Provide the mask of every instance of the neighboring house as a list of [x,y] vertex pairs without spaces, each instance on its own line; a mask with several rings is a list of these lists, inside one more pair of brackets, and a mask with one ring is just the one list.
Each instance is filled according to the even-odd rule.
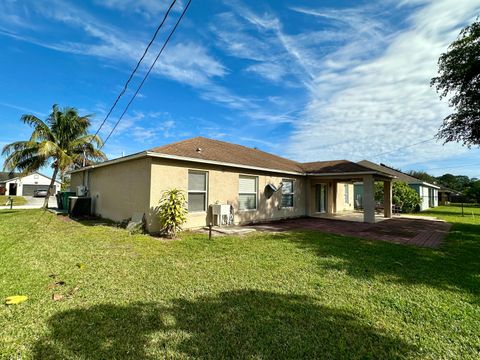
[[[4,195],[11,196],[33,196],[36,190],[47,190],[51,182],[51,178],[44,175],[38,172],[34,172],[24,176],[20,176],[20,174],[15,174],[12,176],[6,176],[5,174],[12,174],[10,173],[0,173],[0,187],[4,189]],[[54,190],[53,195],[60,191],[61,185],[60,181],[55,181]]]
[[[438,206],[438,192],[441,186],[439,186],[422,181],[422,180],[389,167],[383,164],[378,164],[365,160],[363,160],[357,163],[373,170],[382,171],[396,177],[395,181],[401,181],[406,183],[420,195],[421,200],[420,209],[421,211],[430,208]],[[354,187],[356,203],[361,205],[363,200],[363,185],[358,183]]]
[[451,202],[459,201],[459,198],[462,194],[456,191],[445,187],[441,185],[440,184],[440,188],[438,191],[438,204],[441,205],[447,205]]
[[0,172],[0,195],[5,195],[7,191],[6,188],[6,182],[11,179],[15,178],[19,175],[18,173],[10,172]]
[[[71,176],[71,187],[86,186],[88,195],[92,198],[92,212],[98,215],[116,221],[121,221],[132,217],[134,213],[145,213],[148,231],[154,232],[159,230],[157,207],[163,191],[173,188],[184,190],[188,198],[188,217],[184,228],[195,228],[208,225],[213,219],[208,207],[213,204],[228,204],[232,206],[235,224],[239,224],[305,216],[322,216],[346,210],[354,210],[353,182],[364,181],[369,194],[364,213],[364,222],[375,222],[374,181],[385,181],[386,190],[386,203],[391,203],[391,181],[394,176],[345,160],[307,163],[300,163],[255,149],[220,141],[197,137],[72,171]],[[385,216],[391,217],[391,207],[385,210]]]

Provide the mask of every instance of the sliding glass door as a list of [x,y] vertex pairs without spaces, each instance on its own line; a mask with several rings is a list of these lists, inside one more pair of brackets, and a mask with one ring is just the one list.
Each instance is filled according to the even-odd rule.
[[326,213],[327,211],[327,188],[326,184],[316,184],[315,189],[315,212],[320,213]]

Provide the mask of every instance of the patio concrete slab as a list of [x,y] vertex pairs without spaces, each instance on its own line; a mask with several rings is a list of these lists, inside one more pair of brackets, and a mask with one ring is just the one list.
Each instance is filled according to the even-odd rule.
[[341,235],[360,237],[372,240],[379,240],[393,243],[411,245],[434,248],[439,247],[451,228],[451,224],[437,219],[414,217],[395,217],[373,224],[334,219],[312,218],[291,219],[260,224],[248,225],[259,231],[271,231],[276,232],[294,230],[314,230]]

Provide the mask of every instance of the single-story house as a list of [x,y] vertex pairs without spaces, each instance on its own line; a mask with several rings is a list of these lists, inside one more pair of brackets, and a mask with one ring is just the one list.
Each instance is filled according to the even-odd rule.
[[[4,195],[11,196],[33,196],[35,191],[40,190],[47,190],[51,182],[51,178],[38,172],[33,172],[25,176],[21,176],[17,173],[0,173],[0,187],[4,193]],[[55,182],[53,194],[56,194],[61,188],[61,183],[56,180]]]
[[5,195],[6,193],[6,185],[5,185],[8,180],[18,177],[19,174],[14,172],[0,172],[0,195]]
[[[358,164],[371,169],[387,173],[395,177],[395,181],[401,181],[406,183],[420,195],[421,200],[420,211],[430,208],[438,206],[438,191],[441,187],[427,182],[382,164],[378,164],[365,160],[361,160]],[[363,199],[363,184],[359,183],[354,185],[355,198],[356,204],[361,206]]]
[[438,191],[438,204],[441,205],[448,205],[452,202],[459,201],[460,203],[461,199],[460,198],[461,194],[460,192],[450,189],[441,185],[440,184],[440,188]]
[[78,169],[71,172],[71,189],[84,188],[91,199],[93,214],[116,221],[128,219],[139,213],[145,214],[148,232],[159,231],[157,208],[163,191],[173,188],[183,189],[188,198],[188,216],[184,228],[198,228],[213,223],[211,205],[216,204],[229,205],[233,216],[233,223],[240,224],[306,216],[323,216],[344,211],[352,211],[354,206],[353,183],[362,180],[365,185],[364,222],[375,222],[374,181],[383,181],[385,186],[385,203],[390,205],[385,207],[385,217],[391,217],[391,183],[394,176],[384,172],[367,168],[359,164],[345,160],[301,163],[252,148],[202,137],[196,137],[116,159]]

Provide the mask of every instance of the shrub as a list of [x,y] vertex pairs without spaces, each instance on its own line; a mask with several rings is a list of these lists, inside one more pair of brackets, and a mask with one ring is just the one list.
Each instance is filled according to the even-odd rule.
[[[398,181],[399,182],[393,182],[392,191],[392,203],[398,205],[402,205],[402,212],[410,213],[418,210],[420,206],[421,200],[420,195],[406,183]],[[383,183],[376,183],[375,190],[375,200],[383,202]]]
[[174,189],[163,191],[159,204],[159,215],[158,213],[162,233],[169,237],[175,237],[178,231],[181,230],[181,227],[186,221],[187,210],[185,206],[186,200],[184,192],[182,190]]

